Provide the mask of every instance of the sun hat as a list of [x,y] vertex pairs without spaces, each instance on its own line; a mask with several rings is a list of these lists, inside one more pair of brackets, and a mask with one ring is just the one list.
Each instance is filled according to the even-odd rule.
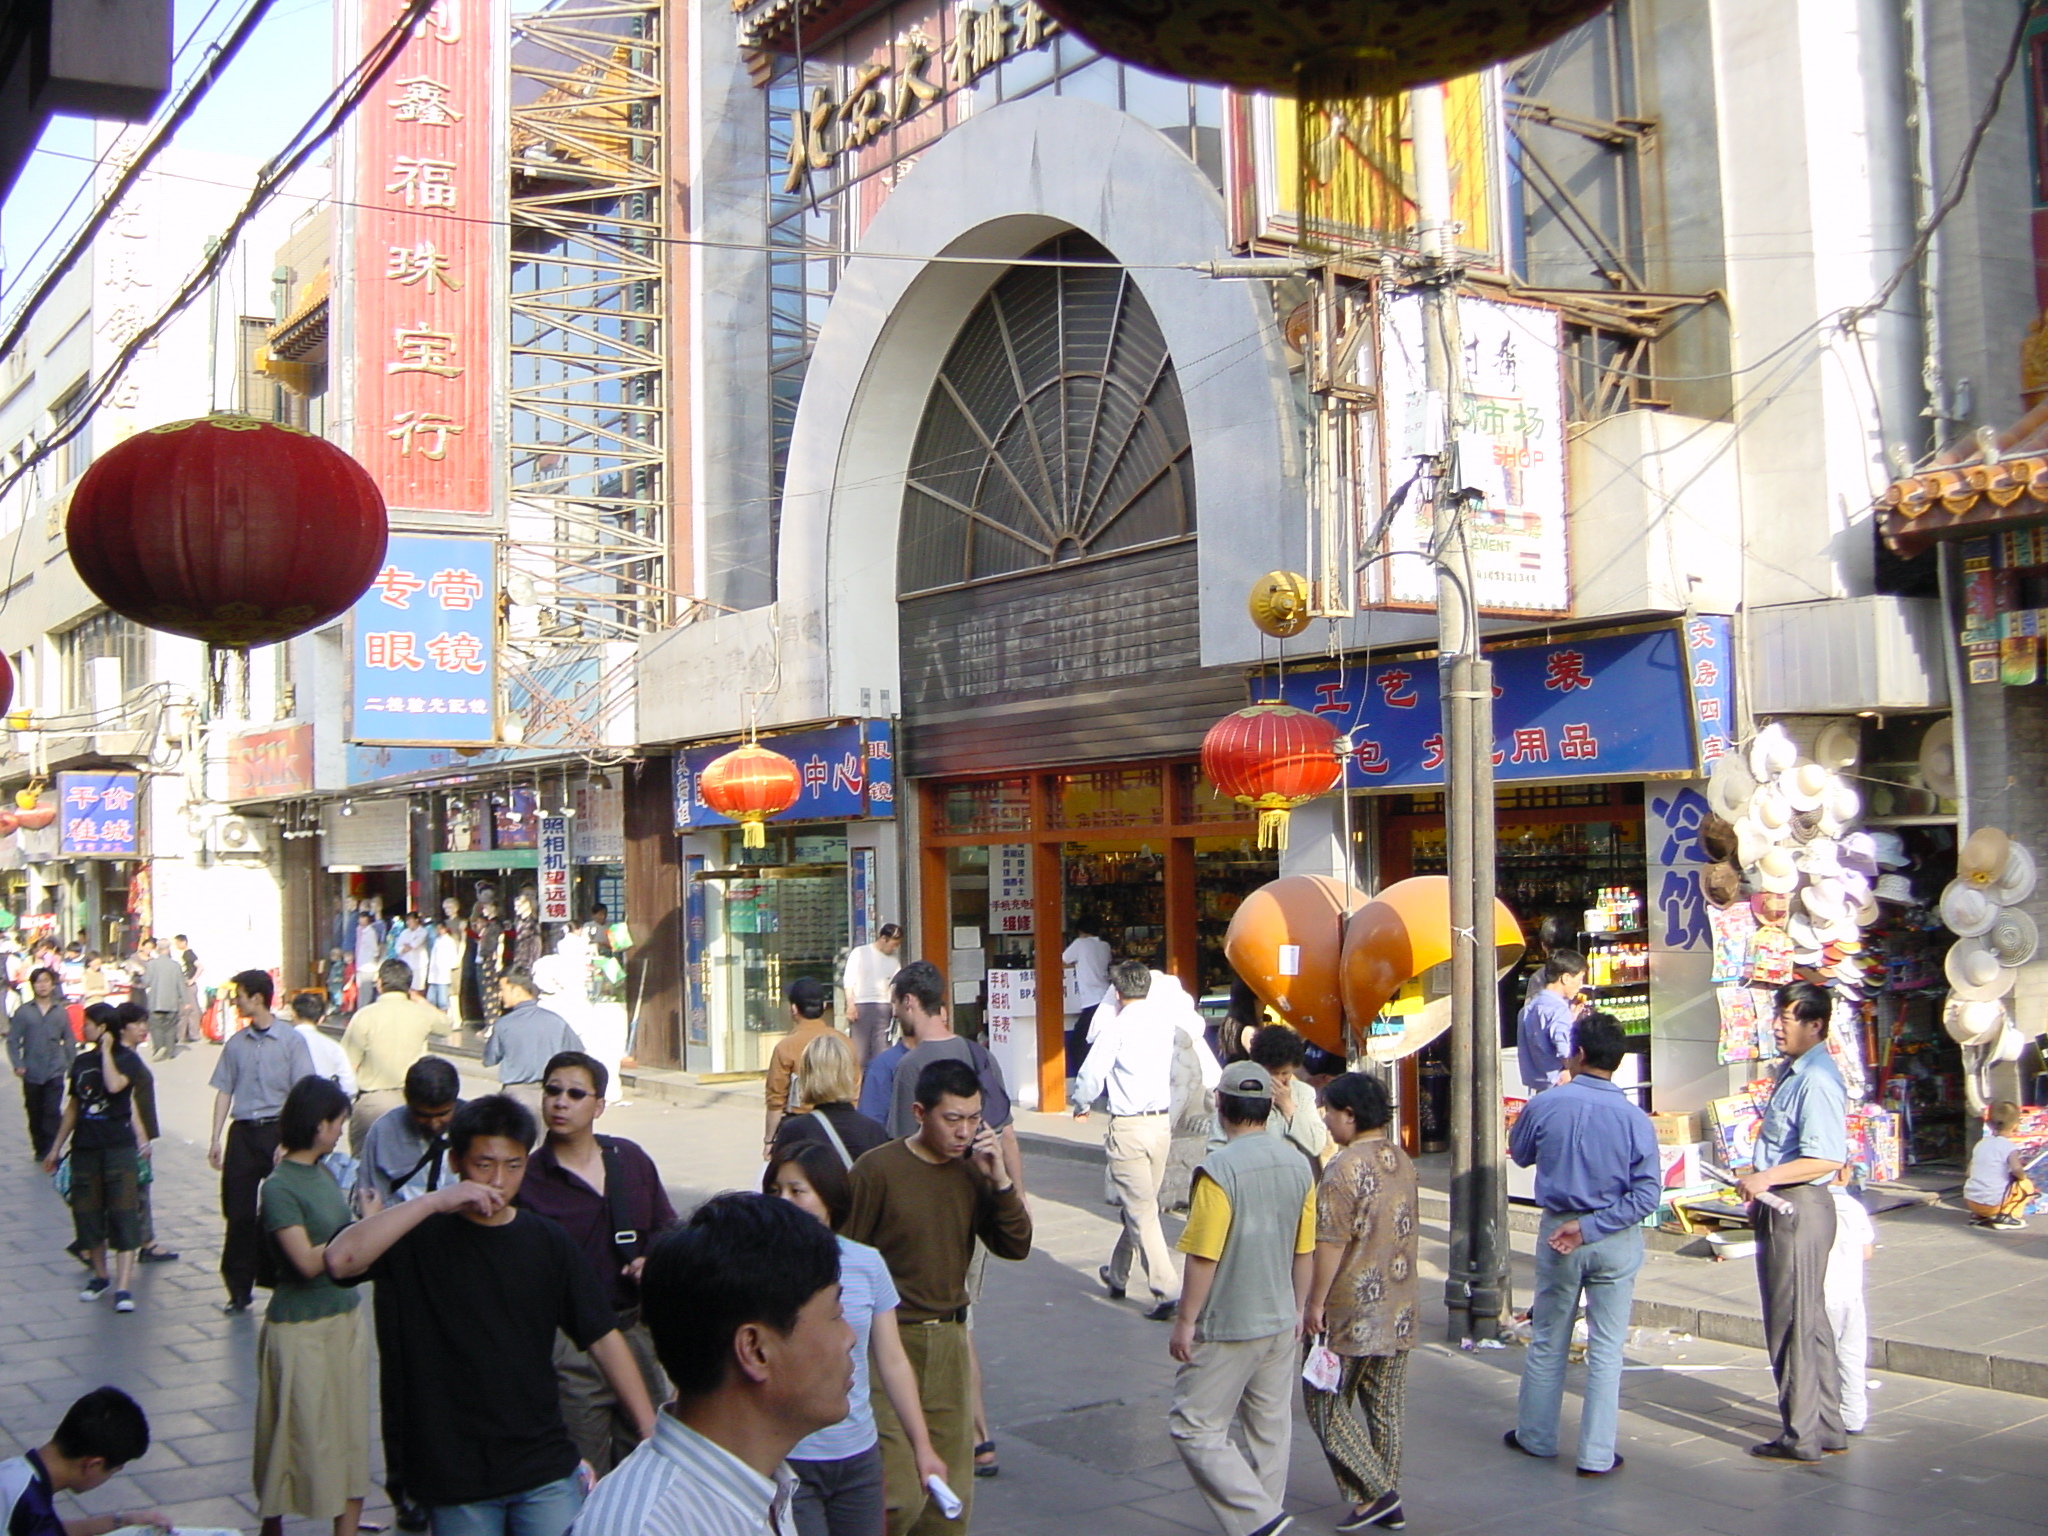
[[2003,1003],[1995,999],[1973,1001],[1953,1000],[1944,1010],[1943,1027],[1952,1039],[1964,1046],[1987,1044],[2002,1030],[2006,1021],[2006,1013]]
[[1699,840],[1709,860],[1721,860],[1729,857],[1736,852],[1736,830],[1731,821],[1716,815],[1710,815],[1702,821],[1699,831]]
[[1702,884],[1705,898],[1716,907],[1728,907],[1741,898],[1742,874],[1733,866],[1725,862],[1717,862],[1707,866],[1702,875]]
[[1774,839],[1747,814],[1734,823],[1736,838],[1736,855],[1738,863],[1745,868],[1753,867],[1774,844]]
[[1816,837],[1800,849],[1796,855],[1796,863],[1801,871],[1815,878],[1838,876],[1842,873],[1838,846],[1832,838]]
[[1965,937],[1953,944],[1944,960],[1944,971],[1950,985],[1951,997],[1965,1002],[1994,1000],[2009,994],[2016,980],[2017,970],[1999,964],[1997,956],[1978,939]]
[[1790,909],[1790,899],[1788,895],[1766,890],[1758,890],[1751,897],[1752,910],[1761,925],[1781,928],[1786,922]]
[[1852,786],[1838,778],[1828,792],[1823,805],[1824,813],[1833,820],[1845,826],[1856,821],[1862,812],[1862,795]]
[[1834,776],[1819,763],[1808,762],[1797,765],[1781,781],[1782,788],[1795,810],[1814,811],[1821,807],[1834,785]]
[[1956,799],[1960,788],[1956,772],[1953,718],[1945,717],[1930,727],[1923,737],[1918,755],[1918,768],[1922,782],[1931,793],[1942,799]]
[[2001,906],[2015,906],[2025,901],[2033,894],[2037,878],[2035,860],[2026,846],[2016,841],[2010,844],[2007,862],[1992,887],[1992,894]]
[[1846,920],[1850,909],[1846,895],[1839,882],[1826,878],[1810,882],[1801,891],[1799,897],[1802,907],[1818,923],[1836,923]]
[[1900,834],[1889,831],[1870,833],[1875,858],[1881,867],[1895,869],[1908,867],[1912,863]]
[[1709,804],[1714,813],[1731,822],[1736,821],[1747,807],[1757,787],[1756,780],[1741,756],[1731,753],[1716,760],[1708,781],[1707,796]]
[[2015,967],[2027,964],[2039,952],[2040,938],[2037,925],[2029,914],[2018,908],[2005,908],[2000,910],[1990,930],[1984,937],[1984,942],[2004,966]]
[[2011,841],[2001,829],[1986,826],[1973,831],[1958,853],[1957,864],[1958,879],[1978,887],[1987,887],[2003,874],[2009,858]]
[[1960,937],[1973,937],[1989,932],[2000,910],[1987,893],[1958,879],[1946,886],[1939,903],[1939,912],[1943,924]]
[[1917,899],[1910,880],[1905,876],[1894,873],[1879,877],[1873,892],[1875,899],[1909,905],[1916,905]]
[[1765,727],[1752,742],[1749,754],[1749,766],[1758,783],[1767,783],[1793,767],[1797,760],[1797,747],[1783,726],[1774,722]]
[[1793,812],[1781,791],[1774,785],[1764,785],[1759,788],[1751,800],[1749,814],[1758,826],[1775,841],[1783,840],[1789,833]]
[[1757,868],[1757,881],[1764,891],[1775,894],[1788,894],[1799,884],[1799,874],[1791,853],[1783,848],[1773,848],[1759,860]]
[[1232,1096],[1250,1098],[1272,1098],[1274,1091],[1274,1081],[1266,1069],[1255,1062],[1241,1061],[1225,1067],[1218,1083],[1219,1090]]
[[1795,811],[1792,816],[1789,830],[1794,841],[1803,844],[1822,836],[1832,836],[1827,829],[1827,820],[1824,811],[1817,810]]
[[1838,850],[1839,861],[1845,869],[1874,878],[1879,872],[1875,841],[1871,833],[1858,831],[1850,833],[1840,839]]
[[1861,761],[1861,736],[1860,721],[1847,718],[1836,718],[1823,725],[1816,736],[1812,751],[1814,761],[1838,773],[1853,771]]
[[1785,926],[1786,935],[1793,947],[1795,963],[1816,964],[1821,960],[1822,942],[1811,919],[1804,912],[1795,912],[1789,918]]

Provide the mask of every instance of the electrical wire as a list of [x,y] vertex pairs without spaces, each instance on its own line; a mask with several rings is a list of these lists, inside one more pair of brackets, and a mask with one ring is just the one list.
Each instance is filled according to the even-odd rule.
[[[4,498],[34,468],[83,431],[135,359],[212,284],[233,257],[241,234],[275,195],[278,187],[299,171],[337,132],[394,64],[432,8],[436,0],[408,0],[402,13],[276,155],[259,171],[249,197],[227,227],[209,246],[207,255],[163,309],[133,334],[77,403],[67,419],[23,457],[21,463],[0,479],[0,498]],[[0,591],[12,595],[26,517],[16,532],[7,581]],[[7,607],[7,597],[0,597],[0,613]],[[267,7],[273,0],[253,0]]]

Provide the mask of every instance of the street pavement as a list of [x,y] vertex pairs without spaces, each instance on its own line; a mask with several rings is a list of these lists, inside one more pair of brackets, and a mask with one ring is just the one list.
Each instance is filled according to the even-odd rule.
[[[1774,1425],[1769,1369],[1754,1350],[1641,1329],[1630,1349],[1619,1445],[1628,1467],[1612,1479],[1576,1479],[1568,1457],[1544,1466],[1504,1450],[1521,1356],[1516,1348],[1464,1353],[1434,1342],[1421,1347],[1410,1373],[1403,1487],[1411,1532],[1718,1534],[1727,1536],[1858,1536],[1873,1531],[1986,1536],[2041,1532],[2048,1507],[2048,1400],[1883,1374],[1871,1429],[1849,1455],[1807,1468],[1758,1463],[1743,1452]],[[0,1426],[10,1450],[42,1442],[73,1397],[104,1381],[132,1390],[150,1413],[156,1438],[145,1460],[78,1504],[89,1513],[158,1503],[183,1524],[255,1529],[248,1475],[256,1317],[219,1314],[217,1180],[204,1163],[211,1047],[157,1068],[166,1135],[158,1150],[157,1225],[182,1262],[140,1270],[136,1314],[76,1301],[82,1270],[64,1253],[69,1215],[30,1161],[19,1108],[0,1111]],[[993,1263],[977,1319],[1002,1475],[976,1483],[975,1531],[1013,1536],[1184,1536],[1218,1529],[1180,1467],[1163,1424],[1172,1378],[1165,1325],[1144,1322],[1138,1300],[1111,1303],[1093,1277],[1115,1237],[1098,1166],[1034,1153],[1026,1161],[1038,1242],[1023,1264]],[[601,1129],[639,1140],[655,1157],[680,1204],[759,1180],[760,1101],[735,1098],[693,1108],[649,1099],[612,1107]],[[1342,1512],[1311,1436],[1297,1429],[1289,1498],[1302,1532],[1329,1532]],[[1441,1228],[1424,1226],[1426,1337],[1440,1338]],[[292,1520],[286,1529],[309,1536],[325,1524]],[[369,1518],[390,1518],[379,1494]]]

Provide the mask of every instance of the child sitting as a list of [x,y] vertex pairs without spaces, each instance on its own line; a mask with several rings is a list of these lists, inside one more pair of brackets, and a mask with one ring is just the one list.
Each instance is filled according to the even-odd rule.
[[0,1513],[10,1536],[101,1536],[131,1524],[171,1530],[169,1517],[155,1510],[60,1520],[55,1511],[54,1494],[60,1490],[76,1493],[95,1490],[148,1449],[149,1433],[146,1417],[137,1402],[116,1387],[104,1386],[73,1402],[50,1442],[0,1465]]
[[2022,1154],[2010,1135],[2021,1119],[2020,1106],[2008,1100],[1991,1104],[1984,1113],[1988,1128],[1973,1150],[1963,1194],[1974,1225],[1992,1231],[2019,1231],[2027,1226],[2020,1214],[2037,1189],[2026,1175]]

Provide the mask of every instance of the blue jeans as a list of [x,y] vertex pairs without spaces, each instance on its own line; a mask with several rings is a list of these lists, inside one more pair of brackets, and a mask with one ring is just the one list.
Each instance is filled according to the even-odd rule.
[[1547,1240],[1569,1217],[1547,1212],[1542,1219],[1536,1251],[1536,1293],[1532,1308],[1532,1335],[1519,1388],[1517,1438],[1524,1449],[1537,1456],[1556,1455],[1566,1366],[1577,1302],[1583,1290],[1590,1336],[1578,1444],[1577,1466],[1590,1471],[1604,1471],[1613,1466],[1623,1348],[1630,1322],[1633,1283],[1644,1257],[1643,1228],[1633,1225],[1560,1256]]
[[574,1475],[509,1496],[463,1505],[435,1505],[429,1510],[432,1536],[563,1536],[579,1512],[585,1497],[579,1476]]
[[426,998],[432,1006],[446,1013],[448,1006],[448,986],[444,983],[429,983],[425,988]]

